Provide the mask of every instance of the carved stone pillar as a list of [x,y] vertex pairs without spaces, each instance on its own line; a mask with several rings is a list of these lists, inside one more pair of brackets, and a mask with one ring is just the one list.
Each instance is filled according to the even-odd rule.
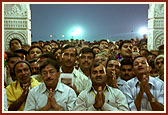
[[26,44],[31,45],[31,21],[30,23],[31,16],[30,5],[28,4],[4,4],[4,43],[5,51],[8,50],[9,46],[9,43],[11,39],[16,38],[20,39],[22,42],[22,44]]
[[151,4],[149,5],[148,16],[148,50],[158,50],[158,48],[159,46],[164,44],[164,4]]

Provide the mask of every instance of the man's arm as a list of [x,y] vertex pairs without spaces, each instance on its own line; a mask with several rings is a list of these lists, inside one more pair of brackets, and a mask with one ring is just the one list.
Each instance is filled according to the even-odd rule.
[[10,106],[8,109],[10,111],[17,111],[24,101],[26,101],[27,96],[28,92],[23,92],[21,96],[12,104]]

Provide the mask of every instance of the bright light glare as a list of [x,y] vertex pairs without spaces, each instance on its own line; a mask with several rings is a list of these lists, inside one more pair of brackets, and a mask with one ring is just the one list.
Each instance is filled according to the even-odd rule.
[[72,33],[71,31],[71,36],[77,36],[81,35],[82,32],[80,28],[76,28]]
[[142,35],[147,34],[148,31],[146,27],[142,27],[141,29],[140,27],[139,33]]

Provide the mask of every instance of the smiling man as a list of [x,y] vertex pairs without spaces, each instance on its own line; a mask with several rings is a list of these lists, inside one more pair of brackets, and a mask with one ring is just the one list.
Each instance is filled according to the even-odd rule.
[[104,65],[103,65],[99,63],[94,63],[91,68],[91,74],[92,86],[89,88],[83,91],[79,94],[75,104],[75,109],[73,110],[80,111],[128,111],[128,105],[126,99],[126,98],[122,92],[118,89],[117,88],[113,88],[109,86],[106,84],[107,80],[106,71]]
[[31,71],[32,71],[29,63],[26,61],[20,60],[22,61],[19,61],[14,65],[13,70],[15,77],[16,75],[17,80],[13,82],[9,85],[6,88],[7,97],[8,109],[10,111],[23,111],[24,109],[25,104],[29,90],[35,86],[39,85],[39,82],[33,78],[31,78]]
[[120,57],[121,59],[119,60],[128,59],[126,60],[130,59],[131,61],[132,51],[132,46],[133,46],[131,41],[130,40],[126,40],[122,42],[121,43],[119,47]]
[[76,101],[76,95],[73,89],[64,84],[59,81],[60,72],[59,71],[59,67],[55,60],[46,60],[40,67],[40,72],[42,76],[44,82],[42,82],[39,86],[35,87],[31,90],[30,91],[26,101],[25,109],[23,110],[28,111],[65,111],[63,110],[68,111],[73,110],[75,101]]

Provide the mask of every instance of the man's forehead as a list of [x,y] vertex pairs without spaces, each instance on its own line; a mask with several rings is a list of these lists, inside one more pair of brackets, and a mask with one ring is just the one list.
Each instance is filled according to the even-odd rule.
[[111,60],[110,59],[109,64],[113,64],[118,65],[120,64],[120,62],[116,60]]
[[20,66],[20,68],[23,67],[27,67],[29,66],[25,63],[19,63],[15,66],[19,68]]
[[139,61],[144,61],[142,60],[146,61],[148,60],[144,57],[137,57],[134,61],[134,62]]
[[92,67],[92,70],[102,70],[106,68],[101,64],[95,67]]

